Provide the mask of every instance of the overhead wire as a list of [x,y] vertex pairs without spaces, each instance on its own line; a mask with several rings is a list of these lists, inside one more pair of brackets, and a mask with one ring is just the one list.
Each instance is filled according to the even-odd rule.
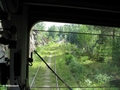
[[[31,31],[44,32],[53,32],[66,33],[79,34],[92,35],[96,35],[109,36],[113,36],[113,35],[109,34],[100,34],[102,33],[98,34],[92,33],[87,33],[77,32],[73,32],[61,31],[56,31],[52,30],[54,31],[50,30],[51,31],[47,30],[38,30],[34,29]],[[114,36],[119,37],[120,37],[120,36],[116,35],[115,34]]]
[[[110,87],[110,89],[115,88],[113,89],[118,88],[120,88],[120,85],[119,87],[111,86],[83,86],[79,87],[70,87],[76,89],[74,88],[79,88],[83,89],[81,88],[85,89],[86,87],[86,89],[91,88],[97,89],[98,88],[102,89],[106,88],[108,90]],[[31,87],[34,88],[45,88],[43,87]],[[65,87],[58,87],[61,88],[67,88]],[[57,88],[55,87],[50,87],[53,88]],[[49,88],[48,86],[47,88]]]

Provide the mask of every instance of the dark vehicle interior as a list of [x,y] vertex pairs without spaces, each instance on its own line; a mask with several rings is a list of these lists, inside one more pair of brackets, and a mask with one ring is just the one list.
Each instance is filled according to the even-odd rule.
[[0,40],[0,44],[7,45],[10,51],[10,55],[4,59],[8,65],[6,65],[6,63],[0,63],[0,84],[2,85],[6,85],[8,80],[9,80],[10,88],[7,89],[10,90],[30,90],[29,79],[29,63],[33,62],[32,57],[29,57],[29,40],[31,27],[37,22],[40,21],[48,21],[55,22],[72,23],[81,24],[96,25],[105,26],[116,27],[120,27],[120,7],[119,2],[111,1],[106,1],[108,2],[103,1],[99,1],[81,0],[0,0],[0,17],[2,28],[0,28],[0,36],[1,34]]

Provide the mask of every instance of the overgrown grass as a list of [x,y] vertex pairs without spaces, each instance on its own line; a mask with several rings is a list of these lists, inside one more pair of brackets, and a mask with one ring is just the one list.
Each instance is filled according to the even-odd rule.
[[[53,43],[51,44],[37,48],[38,53],[46,60],[51,55],[52,55],[53,63],[56,62],[57,73],[63,80],[66,83],[70,86],[73,87],[77,87],[72,90],[118,90],[120,89],[115,86],[117,85],[110,83],[114,80],[117,80],[119,84],[120,77],[119,75],[120,73],[120,67],[111,62],[107,62],[112,60],[111,57],[105,57],[105,62],[99,62],[95,60],[94,61],[94,56],[93,58],[89,58],[89,56],[81,56],[82,51],[79,51],[75,45],[67,44],[59,44]],[[34,59],[35,60],[32,67],[30,67],[30,82],[36,71],[37,67],[41,66],[41,70],[39,74],[36,79],[36,86],[42,85],[43,77],[42,78],[42,73],[44,73],[45,69],[45,64],[43,64],[43,62],[39,60],[39,59],[35,54]],[[52,81],[52,86],[55,86],[56,81],[55,80],[55,76],[53,73],[50,77]],[[58,81],[59,87],[66,87],[64,83],[62,83],[59,79]],[[110,88],[100,88],[105,86],[106,86],[108,86],[106,87],[113,86]],[[59,90],[69,90],[66,88],[62,89]],[[88,88],[84,88],[82,89],[79,87],[88,87]],[[54,71],[54,64],[52,64],[53,65],[52,67]],[[99,87],[97,88],[89,88],[90,87]]]

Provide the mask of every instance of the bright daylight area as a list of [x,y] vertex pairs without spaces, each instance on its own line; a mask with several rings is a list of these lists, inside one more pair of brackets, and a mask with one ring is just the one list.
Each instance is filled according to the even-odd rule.
[[29,80],[31,90],[119,90],[120,86],[120,28],[100,26],[89,25],[77,24],[64,23],[44,22],[39,22],[32,27],[30,35],[30,53],[33,52],[33,58],[34,60],[29,70]]

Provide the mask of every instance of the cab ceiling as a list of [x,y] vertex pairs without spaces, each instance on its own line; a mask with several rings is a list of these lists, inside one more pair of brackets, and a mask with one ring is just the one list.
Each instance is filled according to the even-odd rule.
[[[37,21],[41,20],[42,21],[48,21],[65,22],[73,23],[90,24],[94,25],[111,26],[120,27],[120,7],[119,2],[111,1],[107,2],[101,1],[81,0],[25,0],[21,1],[21,6],[24,10],[24,6],[23,8],[22,5],[27,6],[28,6],[28,18],[30,23],[32,24]],[[1,13],[0,17],[6,18],[5,17],[6,14],[4,12],[0,12]]]

